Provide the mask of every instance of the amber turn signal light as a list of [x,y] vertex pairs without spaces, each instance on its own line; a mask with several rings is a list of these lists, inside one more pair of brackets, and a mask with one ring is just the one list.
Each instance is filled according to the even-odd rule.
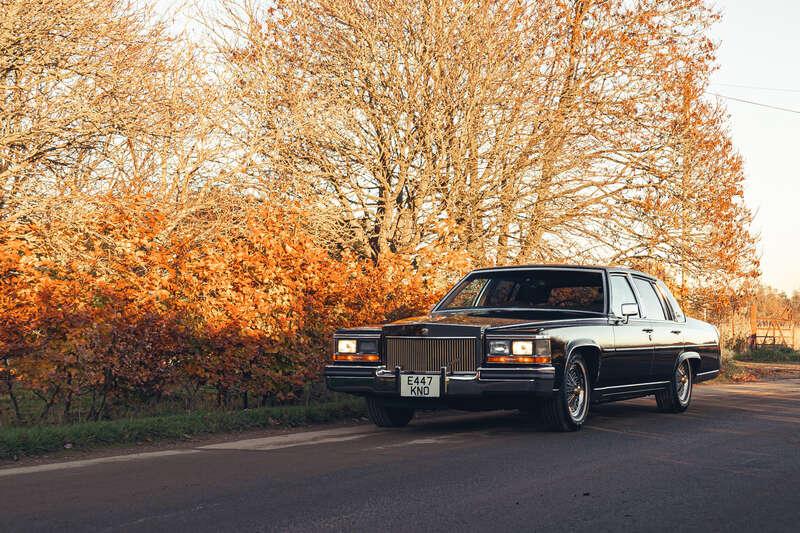
[[380,356],[377,354],[352,354],[347,353],[343,354],[333,354],[333,361],[346,362],[380,362]]
[[551,362],[551,358],[548,356],[488,356],[486,360],[489,363],[534,364],[546,364]]

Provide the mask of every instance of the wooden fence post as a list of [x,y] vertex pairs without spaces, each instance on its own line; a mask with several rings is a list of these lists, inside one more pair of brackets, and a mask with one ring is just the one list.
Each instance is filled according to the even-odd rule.
[[757,332],[758,328],[756,303],[751,303],[750,310],[750,343],[749,343],[752,348],[756,348],[758,343]]

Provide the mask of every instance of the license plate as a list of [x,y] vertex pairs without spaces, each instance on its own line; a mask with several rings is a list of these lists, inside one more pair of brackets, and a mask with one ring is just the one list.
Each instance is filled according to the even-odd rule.
[[403,397],[440,397],[440,375],[434,375],[406,374],[400,376],[401,382],[400,392]]

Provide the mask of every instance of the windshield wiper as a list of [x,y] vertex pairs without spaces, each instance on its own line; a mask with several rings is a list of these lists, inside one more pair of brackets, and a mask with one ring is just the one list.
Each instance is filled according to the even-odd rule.
[[555,308],[501,307],[467,307],[461,308],[444,309],[436,311],[437,313],[456,312],[480,313],[501,312],[555,312],[570,313],[587,314],[601,316],[606,316],[606,314],[602,312],[582,310]]

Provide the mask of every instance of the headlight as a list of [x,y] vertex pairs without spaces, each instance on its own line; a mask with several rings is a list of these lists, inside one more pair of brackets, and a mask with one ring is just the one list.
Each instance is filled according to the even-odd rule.
[[357,341],[354,339],[339,339],[337,342],[337,353],[353,354],[357,352]]
[[370,339],[371,340],[360,340],[358,343],[358,352],[363,354],[364,353],[378,353],[378,341]]
[[512,341],[512,354],[522,356],[529,356],[533,354],[534,341]]
[[510,346],[510,341],[504,340],[498,341],[489,341],[489,355],[508,355],[511,353]]
[[332,357],[333,361],[342,362],[358,362],[379,363],[381,360],[378,350],[378,339],[363,339],[359,340],[353,339],[337,339],[335,352]]
[[487,362],[492,363],[529,364],[533,363],[540,364],[549,364],[551,361],[550,339],[546,338],[541,339],[521,340],[490,340],[488,344]]

